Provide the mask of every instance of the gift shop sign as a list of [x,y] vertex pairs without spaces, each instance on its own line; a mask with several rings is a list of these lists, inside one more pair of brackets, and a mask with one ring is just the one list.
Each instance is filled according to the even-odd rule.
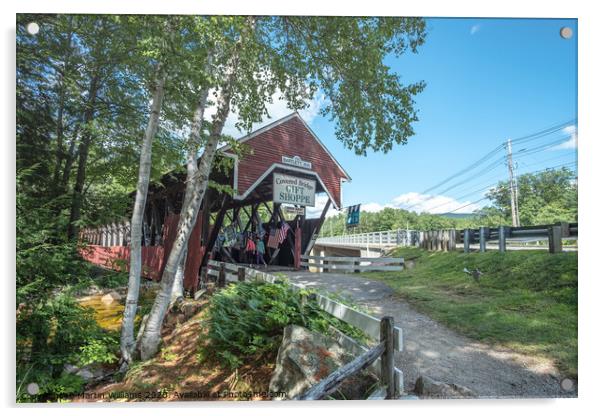
[[305,206],[315,206],[315,199],[316,181],[308,179],[292,176],[276,173],[273,174],[273,201],[277,203],[281,203]]

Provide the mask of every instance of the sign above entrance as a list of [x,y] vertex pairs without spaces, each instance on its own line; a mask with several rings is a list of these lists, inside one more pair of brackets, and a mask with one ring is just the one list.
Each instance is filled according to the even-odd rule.
[[282,162],[286,164],[303,168],[309,169],[313,168],[311,162],[306,161],[302,160],[299,156],[287,157],[289,156],[282,156]]
[[308,179],[292,176],[277,173],[273,173],[273,201],[276,203],[281,203],[305,206],[315,206],[315,201],[316,181]]
[[305,214],[305,209],[304,207],[288,206],[284,206],[284,210],[285,212],[293,215],[297,215],[304,216]]

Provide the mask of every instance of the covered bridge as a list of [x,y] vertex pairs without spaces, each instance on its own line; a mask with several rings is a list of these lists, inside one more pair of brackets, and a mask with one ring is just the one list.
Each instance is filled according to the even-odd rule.
[[[298,113],[293,113],[239,139],[237,144],[242,145],[243,155],[239,158],[230,146],[220,148],[210,179],[216,185],[209,188],[206,194],[188,245],[185,269],[184,288],[192,292],[196,290],[203,267],[210,258],[221,259],[230,262],[263,265],[263,260],[268,264],[299,268],[301,254],[310,252],[329,208],[341,209],[341,192],[342,182],[351,180],[349,176]],[[150,184],[146,205],[143,235],[143,276],[159,280],[175,237],[185,186],[185,172],[175,171],[163,176],[160,183]],[[89,244],[81,253],[85,258],[98,265],[114,268],[126,268],[129,264],[129,225],[127,221],[120,221],[103,227],[83,229],[79,236]],[[306,218],[306,207],[315,207],[316,195],[326,195],[327,202],[318,218]],[[257,256],[261,245],[265,248],[263,256]]]

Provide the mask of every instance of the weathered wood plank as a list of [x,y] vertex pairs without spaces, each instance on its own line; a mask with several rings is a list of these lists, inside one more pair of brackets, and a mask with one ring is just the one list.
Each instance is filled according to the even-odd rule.
[[313,386],[308,390],[295,398],[297,400],[319,400],[335,391],[345,379],[353,375],[366,368],[385,352],[385,342],[381,342],[376,346],[365,353],[357,357],[353,360],[328,376]]
[[304,260],[325,260],[335,262],[353,262],[358,261],[362,262],[379,263],[403,263],[405,258],[399,257],[396,258],[392,257],[356,257],[322,256],[311,256],[303,255],[300,257]]
[[318,263],[302,262],[300,263],[302,266],[315,267],[321,267],[330,271],[333,270],[343,270],[376,271],[403,271],[404,267],[400,265],[395,266],[385,265],[366,265],[344,264],[337,264],[329,263],[328,266]]
[[[368,351],[368,348],[335,328],[331,327],[337,335],[336,341],[353,355],[358,355]],[[403,377],[403,373],[400,369],[394,368],[395,376],[396,397],[400,396],[404,390]],[[381,376],[381,369],[380,358],[368,367],[368,368],[379,380]]]
[[381,383],[386,386],[387,390],[386,399],[391,399],[395,398],[395,394],[396,388],[395,389],[394,343],[394,322],[393,318],[389,316],[384,316],[380,322],[380,341],[385,344],[385,349],[381,357]]

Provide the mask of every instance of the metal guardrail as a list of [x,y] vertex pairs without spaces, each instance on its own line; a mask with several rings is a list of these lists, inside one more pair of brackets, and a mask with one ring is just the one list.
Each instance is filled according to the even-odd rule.
[[455,230],[436,230],[422,231],[402,229],[317,238],[316,244],[336,246],[369,247],[377,247],[386,248],[400,246],[416,246],[431,250],[454,250],[456,243],[465,245],[467,252],[471,243],[478,243],[482,246],[488,242],[499,241],[501,251],[505,250],[507,241],[523,242],[541,240],[550,240],[550,252],[562,252],[562,239],[578,239],[578,223],[561,222],[556,224],[516,227],[502,226],[497,228],[483,227],[477,229]]

